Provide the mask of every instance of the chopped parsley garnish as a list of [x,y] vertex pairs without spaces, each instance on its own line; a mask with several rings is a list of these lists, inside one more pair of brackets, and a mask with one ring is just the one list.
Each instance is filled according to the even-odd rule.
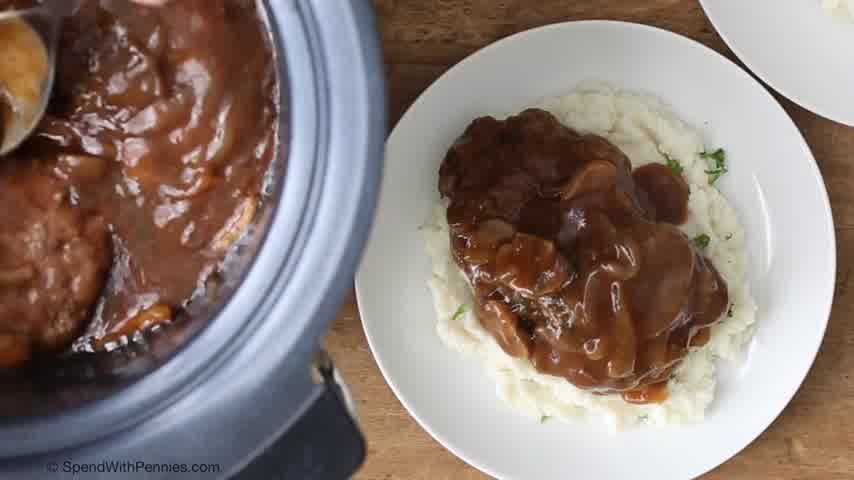
[[712,165],[704,172],[709,176],[708,185],[714,185],[717,180],[729,171],[726,166],[726,152],[721,148],[719,148],[712,152],[704,152],[700,153],[700,157],[712,163]]
[[672,158],[666,154],[663,154],[667,166],[673,170],[676,174],[682,174],[684,169],[682,165],[676,160]]
[[725,240],[727,240],[727,241],[732,239],[733,237],[733,233],[730,233],[725,236]]
[[452,317],[452,320],[456,321],[457,320],[463,315],[465,314],[466,310],[466,306],[464,305],[460,305]]
[[701,234],[694,238],[693,242],[697,247],[702,248],[706,248],[709,244],[711,239],[710,238],[707,234]]

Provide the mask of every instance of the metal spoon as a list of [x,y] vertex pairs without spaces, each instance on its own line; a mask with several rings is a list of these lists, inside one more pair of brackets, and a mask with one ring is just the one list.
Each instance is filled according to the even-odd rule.
[[0,12],[0,156],[7,154],[19,146],[33,132],[46,111],[56,75],[56,60],[62,19],[73,12],[80,2],[76,0],[44,0],[40,6],[28,9]]

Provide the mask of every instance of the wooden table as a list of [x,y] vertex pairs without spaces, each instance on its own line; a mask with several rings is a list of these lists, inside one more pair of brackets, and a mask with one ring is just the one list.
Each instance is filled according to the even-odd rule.
[[[854,253],[854,201],[854,130],[821,118],[777,96],[807,138],[825,177],[833,206],[839,249],[837,288],[834,309],[824,343],[810,375],[790,405],[765,433],[736,457],[707,475],[706,479],[749,480],[774,479],[823,480],[854,477],[854,379],[849,378],[854,374],[854,292],[850,284]],[[579,19],[617,19],[653,25],[691,37],[736,60],[709,23],[696,0],[375,0],[385,52],[392,126],[421,91],[452,66],[476,50],[510,34],[541,25]],[[351,297],[342,309],[327,341],[327,346],[354,393],[362,427],[368,441],[368,458],[356,479],[447,480],[481,479],[486,477],[444,449],[416,424],[389,389],[373,360],[362,329],[355,300]]]

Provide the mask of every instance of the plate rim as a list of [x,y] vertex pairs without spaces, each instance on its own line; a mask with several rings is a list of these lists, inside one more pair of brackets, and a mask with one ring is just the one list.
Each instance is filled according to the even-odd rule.
[[[753,83],[772,104],[788,121],[797,133],[796,138],[809,161],[809,166],[818,181],[825,216],[829,221],[827,228],[828,241],[832,247],[829,260],[832,274],[829,279],[828,294],[823,303],[820,332],[815,346],[811,348],[809,364],[793,390],[777,412],[771,417],[766,425],[753,434],[748,435],[749,440],[742,445],[738,445],[713,465],[703,468],[697,475],[702,475],[727,462],[751,444],[776,421],[800,389],[812,369],[824,339],[832,311],[835,296],[837,265],[837,243],[834,219],[827,187],[814,155],[801,130],[788,113],[766,87],[743,68],[719,52],[703,43],[670,30],[646,24],[616,20],[596,19],[592,20],[573,20],[549,24],[524,30],[500,39],[476,50],[449,68],[418,95],[394,126],[386,142],[386,155],[388,146],[399,133],[400,127],[440,84],[447,82],[460,70],[480,56],[531,35],[537,35],[544,31],[571,28],[596,27],[631,29],[642,31],[650,34],[670,37],[672,41],[682,42],[704,51],[728,68],[733,68],[749,82]],[[444,448],[469,465],[489,476],[501,479],[508,476],[463,453],[455,443],[430,427],[428,422],[417,414],[396,383],[389,376],[363,312],[361,306],[365,297],[360,279],[363,265],[359,266],[355,278],[355,291],[362,327],[372,355],[386,383],[409,415],[426,432]]]
[[[822,107],[817,106],[811,102],[802,99],[792,94],[788,88],[781,88],[780,83],[772,80],[770,76],[754,61],[755,57],[744,54],[744,50],[740,49],[727,33],[726,34],[720,26],[720,18],[711,12],[708,6],[711,0],[699,0],[704,13],[715,31],[718,35],[737,58],[744,63],[747,68],[769,87],[790,101],[797,105],[818,116],[848,127],[854,127],[854,112],[851,113],[850,117],[843,118],[835,114],[829,113]],[[815,5],[820,8],[819,4]]]

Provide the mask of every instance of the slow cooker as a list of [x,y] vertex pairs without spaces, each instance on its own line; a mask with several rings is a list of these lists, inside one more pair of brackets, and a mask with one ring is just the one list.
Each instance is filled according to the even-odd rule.
[[251,238],[234,261],[242,263],[241,273],[226,284],[217,300],[139,345],[108,353],[70,355],[54,367],[0,384],[0,478],[201,478],[300,479],[348,477],[364,457],[364,445],[331,362],[319,349],[319,342],[350,286],[372,218],[379,187],[383,143],[387,125],[382,60],[369,0],[261,0],[278,63],[280,107],[279,150],[267,201]]

